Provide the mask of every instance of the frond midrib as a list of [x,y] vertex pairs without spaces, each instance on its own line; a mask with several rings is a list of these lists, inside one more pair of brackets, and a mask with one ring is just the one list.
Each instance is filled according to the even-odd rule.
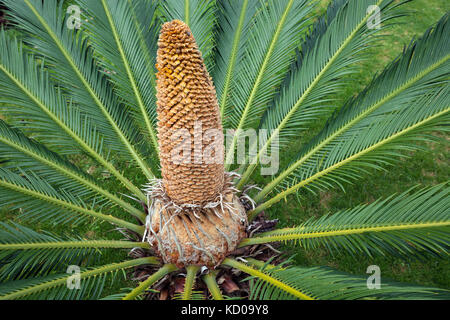
[[190,300],[192,296],[193,288],[194,283],[196,274],[199,269],[199,267],[194,265],[191,265],[186,267],[187,272],[186,277],[184,288],[182,294],[182,300]]
[[184,9],[185,9],[184,14],[185,22],[189,27],[190,19],[190,4],[189,0],[184,0],[185,4]]
[[286,284],[281,281],[276,279],[265,273],[255,269],[245,264],[229,258],[225,258],[222,264],[235,268],[244,272],[252,276],[254,276],[273,285],[290,294],[294,296],[303,300],[314,300],[314,298]]
[[133,300],[157,281],[169,273],[177,270],[178,269],[175,265],[171,264],[167,264],[162,267],[156,272],[150,276],[144,281],[140,283],[138,287],[135,288],[122,299],[124,300]]
[[203,280],[207,286],[208,290],[211,294],[214,300],[224,300],[224,298],[222,294],[215,278],[216,276],[216,272],[209,271],[206,275],[203,276]]
[[151,248],[149,244],[145,242],[117,241],[119,240],[81,240],[77,241],[59,241],[51,242],[13,243],[0,243],[0,251],[5,250],[25,250],[48,249],[58,249],[81,248],[116,248],[131,249],[137,247],[147,249]]

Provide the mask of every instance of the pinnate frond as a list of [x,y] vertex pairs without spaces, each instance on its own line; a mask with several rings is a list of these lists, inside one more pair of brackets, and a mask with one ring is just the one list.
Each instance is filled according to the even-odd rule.
[[58,80],[77,105],[84,113],[89,115],[95,123],[97,128],[103,135],[104,140],[110,150],[117,151],[119,156],[123,157],[126,155],[137,163],[148,178],[155,177],[135,147],[141,139],[139,131],[128,112],[128,108],[119,102],[110,83],[105,75],[100,71],[88,38],[82,29],[68,28],[62,1],[52,0],[44,2],[37,0],[12,1],[8,0],[2,0],[10,10],[8,13],[11,21],[16,22],[18,28],[30,36],[29,41],[32,48],[47,61],[47,67],[51,69],[53,77]]
[[58,190],[32,172],[20,171],[20,174],[4,168],[0,168],[0,202],[5,206],[10,206],[10,210],[19,210],[18,217],[31,221],[38,221],[42,222],[50,220],[54,224],[64,224],[71,223],[75,224],[85,222],[88,217],[111,223],[134,231],[139,234],[143,233],[143,227],[112,216],[104,214],[93,209],[96,203],[92,203],[90,207],[75,195],[62,190]]
[[384,200],[379,200],[367,205],[361,205],[356,208],[340,211],[331,215],[325,215],[317,219],[311,219],[296,227],[280,229],[261,234],[253,238],[243,240],[240,246],[278,241],[285,242],[291,241],[308,250],[314,249],[320,246],[326,248],[332,252],[340,252],[344,250],[352,255],[365,254],[371,256],[378,254],[406,257],[423,256],[448,257],[450,222],[449,214],[450,210],[450,188],[447,183],[432,187],[420,189],[411,194],[411,190],[398,195],[394,195]]
[[102,249],[115,248],[131,249],[137,247],[149,248],[148,244],[144,243],[136,243],[128,241],[102,240],[86,240],[81,238],[65,237],[61,237],[46,231],[37,232],[31,229],[12,222],[8,223],[0,223],[0,282],[47,275],[51,272],[65,272],[68,265],[90,265],[95,263],[98,259]]
[[[250,260],[249,262],[259,268],[264,275],[267,275],[291,287],[306,293],[311,297],[315,299],[326,300],[353,300],[357,299],[380,300],[397,300],[447,299],[450,295],[448,290],[409,285],[382,280],[380,289],[369,289],[367,283],[367,277],[353,275],[337,271],[327,267],[319,267],[275,266],[255,260]],[[275,286],[262,278],[256,280],[251,289],[251,298],[265,300],[289,300],[297,298],[279,286]]]
[[237,130],[226,152],[227,171],[233,161],[234,151],[241,134],[241,130],[251,128],[259,121],[263,111],[274,96],[295,56],[295,51],[300,43],[302,33],[306,27],[311,6],[306,1],[282,0],[270,1],[262,6],[252,20],[253,26],[244,44],[245,48],[244,58],[236,66],[236,79],[234,89],[230,97],[230,103],[233,107],[229,115],[229,123],[227,127]]
[[21,280],[12,282],[8,282],[0,285],[0,300],[27,299],[37,299],[42,300],[46,299],[59,300],[99,299],[101,296],[107,280],[114,284],[117,275],[133,267],[146,264],[158,264],[157,260],[153,258],[142,258],[118,263],[108,264],[103,266],[81,271],[80,275],[79,289],[72,288],[68,286],[68,282],[74,283],[70,281],[72,274],[63,274],[55,275],[29,280]]
[[85,199],[96,197],[98,203],[101,198],[110,200],[144,221],[145,216],[142,212],[98,185],[93,178],[85,173],[65,158],[49,150],[43,145],[28,138],[21,132],[10,127],[0,118],[0,159],[4,160],[8,166],[14,168],[31,169],[40,175],[40,177],[58,189],[63,189],[70,193],[76,194]]
[[94,122],[83,114],[72,104],[64,96],[49,77],[49,73],[37,62],[33,56],[24,51],[22,43],[15,37],[4,31],[0,31],[0,78],[2,82],[0,86],[0,102],[4,103],[1,108],[2,113],[8,117],[16,127],[31,129],[36,138],[43,142],[53,150],[62,154],[85,153],[102,165],[126,186],[130,190],[140,198],[145,199],[141,191],[117,170],[110,161],[103,146],[104,139],[95,127]]
[[276,146],[281,152],[289,146],[290,150],[294,147],[290,142],[295,139],[313,123],[337,109],[336,102],[331,98],[351,82],[346,80],[356,71],[355,66],[365,58],[367,49],[371,47],[377,38],[375,34],[386,28],[388,21],[397,15],[392,9],[392,1],[378,1],[376,5],[380,6],[381,28],[368,28],[368,21],[373,13],[366,11],[370,4],[374,4],[372,0],[362,1],[356,0],[344,1],[340,0],[331,2],[325,15],[321,17],[311,28],[301,45],[301,50],[298,54],[297,60],[293,63],[289,73],[280,89],[280,95],[275,98],[265,112],[258,128],[263,129],[258,154],[248,160],[249,167],[243,175],[238,185],[238,189],[245,185],[254,169],[259,163],[261,158],[276,141]]
[[214,50],[216,51],[215,58],[215,66],[212,72],[212,76],[215,85],[221,113],[221,117],[226,127],[229,113],[231,112],[230,98],[235,86],[235,80],[237,76],[236,66],[240,64],[242,59],[244,59],[245,49],[245,45],[252,26],[251,23],[255,14],[262,2],[257,0],[240,0],[226,1],[222,0],[217,2],[218,8],[218,27],[216,31],[217,35],[217,43]]
[[[88,22],[83,25],[89,30],[89,37],[93,42],[94,51],[101,57],[101,62],[106,72],[113,83],[117,94],[129,108],[134,118],[139,125],[146,138],[152,144],[152,151],[157,161],[158,147],[156,132],[156,100],[154,68],[156,51],[158,19],[156,19],[157,2],[147,1],[136,1],[138,2],[108,0],[96,2],[82,0],[78,1],[79,6],[86,9],[85,17]],[[139,20],[144,13],[147,23]],[[142,23],[146,23],[145,29]]]

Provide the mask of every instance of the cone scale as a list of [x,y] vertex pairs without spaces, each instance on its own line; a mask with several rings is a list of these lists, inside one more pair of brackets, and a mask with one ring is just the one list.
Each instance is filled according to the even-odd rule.
[[158,134],[162,180],[154,181],[147,191],[150,200],[146,239],[156,248],[157,252],[165,263],[173,263],[180,267],[188,265],[217,266],[230,252],[234,251],[242,238],[246,236],[247,217],[246,212],[235,193],[232,181],[233,175],[224,171],[224,141],[222,125],[215,89],[192,33],[188,26],[182,21],[174,20],[163,25],[159,37],[157,57],[157,98]]

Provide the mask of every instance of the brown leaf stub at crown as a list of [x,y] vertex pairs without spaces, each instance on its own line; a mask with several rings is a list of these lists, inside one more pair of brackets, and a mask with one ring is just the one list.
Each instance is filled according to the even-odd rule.
[[[212,80],[207,71],[200,52],[190,29],[184,22],[176,20],[163,24],[159,38],[157,58],[157,102],[158,124],[158,137],[161,148],[160,153],[161,168],[164,186],[166,193],[175,203],[182,204],[188,203],[201,205],[215,200],[222,191],[224,186],[223,141],[222,125],[214,86]],[[210,162],[196,160],[194,152],[199,150],[194,148],[194,127],[196,123],[201,123],[201,137],[205,137],[204,133],[212,128],[221,133],[214,142],[221,161]],[[186,130],[192,135],[191,144],[190,163],[173,162],[172,152],[181,142],[183,138],[173,139],[173,134],[178,130]],[[206,139],[202,139],[201,152],[204,152],[206,147],[212,143]]]

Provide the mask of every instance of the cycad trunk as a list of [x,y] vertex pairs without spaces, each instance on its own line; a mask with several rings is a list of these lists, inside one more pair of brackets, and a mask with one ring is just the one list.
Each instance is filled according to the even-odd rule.
[[148,189],[151,202],[147,224],[148,241],[157,247],[161,258],[167,263],[175,263],[180,267],[192,264],[213,267],[219,264],[229,252],[233,251],[244,236],[247,223],[246,212],[232,188],[232,175],[224,172],[224,137],[216,95],[212,80],[207,71],[194,38],[188,26],[181,21],[175,20],[163,25],[160,35],[157,57],[157,92],[158,136],[160,149],[162,180],[155,183]]

